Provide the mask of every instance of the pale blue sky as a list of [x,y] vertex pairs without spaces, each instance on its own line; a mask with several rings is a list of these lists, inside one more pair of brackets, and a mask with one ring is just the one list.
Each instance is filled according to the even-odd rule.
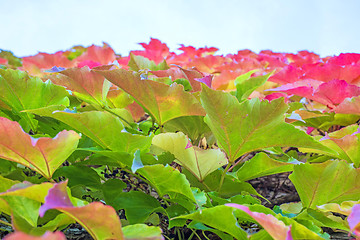
[[234,53],[242,49],[249,49],[256,52],[267,49],[279,52],[296,52],[300,50],[309,50],[324,56],[338,54],[342,52],[360,52],[360,0],[304,0],[300,1],[284,0],[241,0],[237,1],[225,0],[218,1],[214,0],[130,0],[126,1],[104,0],[65,0],[61,1],[39,0],[0,0],[0,49],[12,50],[18,56],[35,55],[38,51],[51,53],[61,50],[65,50],[75,45],[83,45],[100,44],[105,40],[117,53],[126,54],[131,50],[142,49],[137,43],[142,42],[149,42],[151,36],[167,43],[173,52],[182,44],[198,47],[209,46],[220,48],[220,53]]

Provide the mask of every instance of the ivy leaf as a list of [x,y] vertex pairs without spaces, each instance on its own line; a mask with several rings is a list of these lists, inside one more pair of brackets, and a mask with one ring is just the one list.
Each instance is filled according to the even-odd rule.
[[360,154],[359,156],[360,150],[359,127],[356,123],[355,125],[351,125],[331,133],[320,139],[321,143],[326,146],[336,151],[336,156],[341,159],[348,161],[350,163],[354,163],[355,168],[358,168],[360,164]]
[[360,169],[355,169],[345,161],[327,161],[323,163],[315,164],[311,164],[307,163],[294,166],[294,172],[288,177],[293,183],[300,197],[302,203],[304,207],[312,208],[316,209],[316,206],[328,203],[341,203],[344,201],[354,200],[359,200],[360,196]]
[[229,207],[220,205],[215,207],[203,209],[201,212],[198,211],[194,213],[186,215],[182,215],[174,218],[171,220],[182,219],[188,219],[197,221],[202,223],[208,226],[224,232],[229,234],[235,238],[239,240],[244,239],[248,239],[246,233],[240,228],[238,226],[237,220],[233,214],[233,210]]
[[164,209],[161,206],[158,200],[151,196],[142,192],[136,191],[129,192],[120,192],[117,194],[108,197],[111,201],[111,206],[113,206],[116,210],[125,209],[126,218],[129,222],[129,224],[143,223],[153,212],[160,212],[165,213]]
[[84,206],[80,207],[74,207],[71,202],[67,193],[66,186],[67,188],[67,182],[63,182],[56,184],[49,190],[48,194],[45,199],[45,203],[40,207],[39,213],[42,218],[46,211],[51,209],[55,209],[64,213],[71,217],[85,228],[90,235],[96,240],[109,239],[120,240],[124,239],[121,228],[120,220],[115,210],[111,207],[103,204],[99,202],[94,202]]
[[188,181],[185,176],[175,169],[169,166],[165,166],[158,164],[154,165],[148,165],[141,168],[136,171],[140,174],[150,182],[160,196],[161,197],[168,193],[171,198],[175,198],[177,194],[181,194],[185,196],[196,204],[196,200],[193,194]]
[[[38,212],[40,207],[40,203],[44,201],[49,189],[52,187],[52,183],[45,183],[34,185],[28,182],[24,182],[22,183],[18,183],[14,185],[9,189],[6,192],[0,193],[0,211],[12,216],[12,221],[14,228],[18,230],[23,229],[23,225],[30,226],[26,228],[34,228],[37,226],[38,216]],[[19,224],[20,221],[23,224]],[[8,182],[5,178],[4,180]]]
[[68,93],[64,87],[52,84],[50,81],[44,82],[39,78],[35,77],[31,77],[25,72],[8,69],[6,70],[0,69],[0,107],[4,104],[7,108],[25,119],[31,127],[31,129],[36,133],[36,124],[29,113],[20,113],[24,110],[33,109],[55,105],[63,105],[68,106],[69,104]]
[[130,225],[123,227],[123,233],[124,235],[126,240],[163,240],[162,232],[160,228],[158,227],[153,226],[149,226],[145,224],[133,224],[135,225]]
[[282,222],[277,219],[277,218],[270,214],[266,214],[257,212],[254,212],[249,209],[249,207],[237,204],[231,203],[227,203],[229,204],[224,204],[227,206],[237,208],[245,212],[250,216],[264,228],[271,236],[275,240],[293,240],[292,236],[291,235],[291,226],[287,226]]
[[238,179],[241,181],[247,181],[256,178],[274,174],[279,173],[292,171],[293,169],[294,164],[292,163],[288,163],[275,160],[269,157],[264,153],[258,153],[252,158],[244,163],[244,164],[237,172]]
[[192,146],[188,146],[189,142],[188,138],[182,133],[178,132],[179,133],[167,133],[159,134],[154,137],[152,142],[153,148],[158,149],[158,148],[162,151],[167,151],[173,154],[179,163],[188,170],[201,182],[211,173],[222,166],[228,163],[228,162],[223,152],[219,149],[209,149],[205,150],[197,147]]
[[169,69],[169,67],[164,59],[160,64],[159,62],[158,66],[154,61],[150,60],[149,59],[139,55],[135,55],[132,53],[130,53],[130,59],[128,65],[129,66],[131,70],[136,71],[148,69],[149,70],[155,71],[160,70],[164,70]]
[[211,131],[207,125],[204,121],[204,117],[202,116],[182,116],[184,117],[179,117],[171,120],[165,123],[164,125],[164,129],[169,132],[175,132],[179,131],[185,133],[191,140],[194,145],[198,144],[203,136],[211,134]]
[[204,111],[197,99],[189,92],[185,92],[183,86],[175,83],[170,86],[162,83],[149,80],[141,80],[140,74],[121,69],[115,69],[117,70],[101,71],[97,71],[114,84],[118,86],[133,97],[152,117],[160,126],[170,120],[182,116],[200,115],[201,116],[205,115]]
[[[251,74],[247,75],[249,74],[242,75],[235,79],[234,83],[236,87],[236,91],[235,95],[239,102],[241,102],[249,97],[251,93],[266,82],[273,73],[273,72],[270,73],[262,76],[252,77],[250,77],[251,75],[254,71],[250,71]],[[245,77],[248,76],[248,78]]]
[[52,112],[45,109],[37,109],[30,112],[43,116],[54,118],[65,123],[73,128],[89,137],[103,148],[121,152],[130,152],[138,150],[147,151],[151,144],[152,137],[127,133],[122,130],[124,130],[124,126],[120,119],[108,112],[98,111],[93,111],[78,113],[74,113],[63,111],[56,111]]
[[39,173],[48,179],[51,179],[53,173],[75,150],[78,144],[80,137],[78,134],[73,131],[67,131],[65,130],[61,132],[54,138],[42,137],[36,139],[25,133],[17,122],[13,122],[5,118],[0,118],[0,157],[10,161],[19,163]]
[[233,162],[243,154],[258,150],[263,148],[279,146],[284,147],[300,147],[330,151],[332,151],[302,131],[289,124],[284,121],[284,115],[288,108],[283,99],[276,99],[270,102],[256,99],[247,100],[240,104],[236,98],[228,93],[212,90],[204,85],[201,95],[201,100],[206,112],[205,121],[207,123],[217,139],[219,147],[225,151],[229,159],[229,162]]
[[89,103],[101,106],[102,107],[106,105],[106,97],[110,88],[111,84],[101,75],[90,69],[86,66],[82,68],[72,68],[62,71],[55,75],[51,75],[50,78],[55,84],[59,85],[64,86],[69,90],[71,90],[73,95]]

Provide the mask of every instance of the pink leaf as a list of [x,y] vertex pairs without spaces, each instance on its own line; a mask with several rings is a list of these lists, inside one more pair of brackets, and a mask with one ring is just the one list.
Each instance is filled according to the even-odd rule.
[[101,65],[105,65],[113,63],[116,59],[116,57],[114,51],[108,44],[104,43],[102,47],[93,45],[87,48],[87,49],[82,55],[75,59],[76,61],[80,63],[86,61],[91,61],[97,63]]
[[66,239],[65,235],[61,232],[60,231],[52,232],[48,231],[42,236],[32,236],[22,232],[15,232],[7,235],[4,239],[5,240],[66,240]]
[[351,230],[355,235],[360,236],[360,204],[355,204],[357,205],[354,205],[350,214],[347,219],[349,226]]
[[224,204],[227,206],[237,208],[245,212],[261,225],[269,234],[272,237],[276,240],[291,240],[293,239],[291,235],[291,226],[287,226],[281,221],[274,217],[273,215],[250,211],[249,207],[237,204],[231,203],[227,204]]
[[111,206],[107,206],[99,202],[93,202],[85,206],[79,207],[74,207],[71,202],[67,193],[67,181],[55,184],[53,188],[49,190],[48,194],[45,199],[45,203],[40,207],[39,214],[42,218],[46,211],[51,209],[55,209],[62,212],[66,214],[72,218],[84,227],[91,236],[95,239],[107,239],[122,240],[124,239],[122,231],[121,226],[120,220],[115,210]]

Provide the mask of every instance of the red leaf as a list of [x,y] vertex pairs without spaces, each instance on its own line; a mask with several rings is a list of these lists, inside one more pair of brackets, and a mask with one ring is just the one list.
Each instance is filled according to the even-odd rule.
[[161,63],[163,60],[167,58],[169,54],[170,54],[169,49],[165,43],[163,43],[157,39],[151,38],[150,43],[148,44],[144,43],[140,43],[140,45],[146,50],[142,51],[131,51],[131,53],[135,55],[139,55],[147,58],[153,61],[157,64]]
[[0,58],[0,65],[4,65],[8,63],[8,60],[6,59]]
[[333,80],[325,83],[315,80],[303,80],[292,83],[286,84],[280,87],[273,89],[268,89],[271,91],[280,91],[285,92],[289,94],[293,94],[308,98],[323,104],[327,106],[332,109],[334,108],[342,102],[347,98],[360,95],[360,87],[353,85],[348,84],[345,80]]
[[82,55],[75,59],[78,63],[81,63],[85,61],[91,61],[99,64],[100,65],[104,65],[111,64],[117,59],[113,50],[108,44],[104,43],[102,47],[93,45],[87,48],[87,49]]
[[27,71],[32,74],[37,74],[40,70],[50,69],[55,66],[60,67],[68,68],[73,67],[75,66],[75,62],[68,60],[67,58],[62,51],[60,51],[53,54],[44,53],[40,53],[34,56],[24,57],[22,58],[23,62],[23,69]]

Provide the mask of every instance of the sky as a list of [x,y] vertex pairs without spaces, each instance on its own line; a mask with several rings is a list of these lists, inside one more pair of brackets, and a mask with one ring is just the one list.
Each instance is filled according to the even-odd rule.
[[343,52],[353,52],[360,53],[360,0],[304,0],[300,1],[286,0],[131,0],[62,0],[57,1],[45,0],[0,0],[0,49],[12,51],[15,55],[20,57],[34,55],[40,52],[53,53],[60,50],[66,50],[75,45],[89,46],[93,44],[100,45],[104,42],[108,43],[118,54],[127,55],[130,50],[142,49],[138,43],[144,42],[148,43],[151,37],[156,38],[167,44],[172,52],[182,45],[198,47],[216,47],[220,49],[219,54],[235,53],[239,50],[249,49],[255,52],[269,49],[276,52],[288,52],[295,53],[301,50],[307,50],[319,54],[323,57],[337,55]]

